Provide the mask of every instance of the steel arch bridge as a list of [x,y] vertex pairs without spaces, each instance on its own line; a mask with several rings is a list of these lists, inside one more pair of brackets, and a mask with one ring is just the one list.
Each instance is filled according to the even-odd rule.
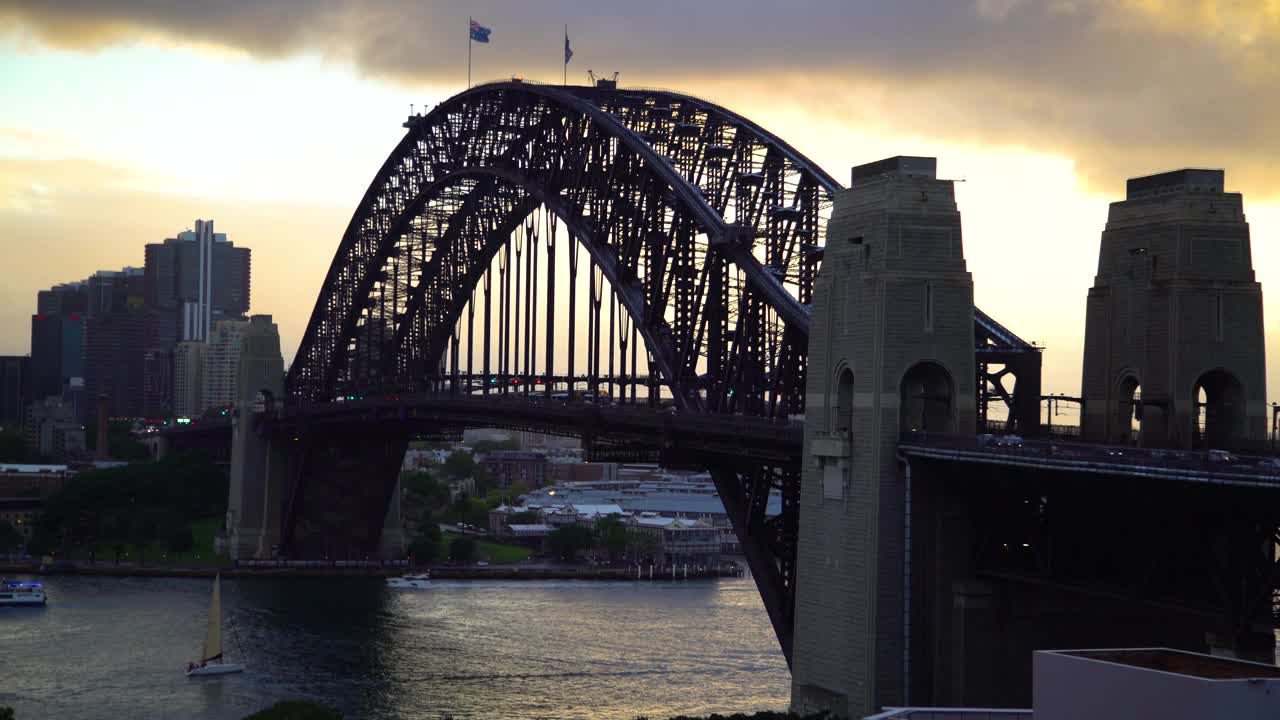
[[[700,99],[665,91],[501,82],[470,89],[405,122],[408,132],[379,169],[342,237],[286,382],[287,400],[294,408],[383,393],[509,394],[555,398],[611,398],[636,405],[671,406],[682,416],[753,418],[778,424],[803,420],[809,310],[833,195],[842,185],[783,141],[742,116]],[[738,535],[785,655],[790,662],[800,468],[799,445],[790,461],[755,465],[706,462]],[[980,384],[1014,408],[1023,383],[1010,392],[986,365],[1036,356],[1032,414],[1038,406],[1038,353],[981,312],[975,312]],[[781,515],[765,514],[771,492],[781,496]],[[580,251],[586,251],[586,289],[578,277]]]

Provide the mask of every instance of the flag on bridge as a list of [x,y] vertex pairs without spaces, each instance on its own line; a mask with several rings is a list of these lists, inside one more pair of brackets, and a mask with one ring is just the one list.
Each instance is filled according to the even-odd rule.
[[573,52],[570,46],[570,42],[567,33],[567,25],[565,25],[564,48],[564,84],[567,84],[567,66],[573,56]]
[[469,18],[468,62],[467,63],[467,87],[471,88],[471,47],[473,42],[489,43],[489,36],[492,30],[481,25],[473,18]]

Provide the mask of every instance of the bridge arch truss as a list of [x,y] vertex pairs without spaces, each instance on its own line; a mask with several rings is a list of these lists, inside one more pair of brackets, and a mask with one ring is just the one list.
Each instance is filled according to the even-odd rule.
[[[342,237],[287,380],[287,401],[295,407],[374,393],[487,393],[498,376],[504,392],[523,380],[523,392],[553,394],[557,334],[575,334],[578,248],[587,253],[587,384],[593,392],[602,378],[631,392],[644,383],[650,405],[665,401],[684,413],[752,417],[785,423],[803,418],[809,310],[831,203],[841,185],[780,139],[750,121],[712,103],[666,91],[551,86],[508,81],[474,87],[405,122],[408,131],[375,175]],[[788,661],[790,657],[800,468],[799,458],[773,466],[710,466]],[[573,278],[557,278],[558,253],[568,250]],[[557,317],[557,297],[570,287],[569,318]],[[608,371],[598,355],[606,321],[609,325]],[[770,493],[781,495],[781,515],[766,515]],[[565,376],[571,388],[576,377],[571,339]],[[978,313],[979,337],[989,349],[997,333],[980,331],[986,316]],[[545,336],[542,350],[527,336],[540,328]],[[642,373],[636,356],[642,341],[646,370]],[[615,312],[601,317],[604,295]],[[491,334],[494,308],[502,316]]]

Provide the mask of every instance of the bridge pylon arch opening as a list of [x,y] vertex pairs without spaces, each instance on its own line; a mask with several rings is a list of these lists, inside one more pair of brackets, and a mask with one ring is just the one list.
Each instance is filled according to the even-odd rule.
[[955,398],[955,388],[950,373],[938,363],[927,361],[914,364],[904,375],[900,384],[900,433],[950,433],[956,431],[956,421],[954,412]]
[[1201,449],[1218,449],[1229,448],[1246,434],[1248,418],[1244,387],[1235,375],[1226,370],[1219,368],[1204,373],[1196,381],[1193,399],[1194,415],[1194,447]]
[[1143,419],[1148,409],[1143,404],[1140,378],[1131,373],[1127,373],[1121,377],[1117,384],[1112,422],[1112,441],[1124,444],[1141,445],[1143,440],[1141,432]]

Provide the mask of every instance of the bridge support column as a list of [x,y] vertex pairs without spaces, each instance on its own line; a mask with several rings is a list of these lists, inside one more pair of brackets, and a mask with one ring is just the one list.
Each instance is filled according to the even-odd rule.
[[971,278],[964,264],[960,218],[951,181],[937,180],[933,158],[898,157],[853,169],[853,187],[836,195],[821,271],[816,281],[808,358],[805,452],[800,507],[792,708],[802,714],[826,709],[841,717],[863,717],[885,706],[909,702],[911,645],[907,609],[914,580],[909,574],[910,477],[895,455],[901,433],[973,433],[975,421],[975,344]]
[[391,492],[382,526],[382,531],[378,549],[379,556],[383,558],[401,558],[405,555],[408,542],[405,534],[401,509],[402,489],[401,483],[397,476]]
[[270,316],[258,315],[253,317],[242,335],[233,419],[231,474],[226,527],[232,559],[269,557],[280,540],[280,526],[283,481],[295,467],[297,453],[286,442],[274,441],[265,433],[261,417],[283,394],[283,366],[278,331]]

